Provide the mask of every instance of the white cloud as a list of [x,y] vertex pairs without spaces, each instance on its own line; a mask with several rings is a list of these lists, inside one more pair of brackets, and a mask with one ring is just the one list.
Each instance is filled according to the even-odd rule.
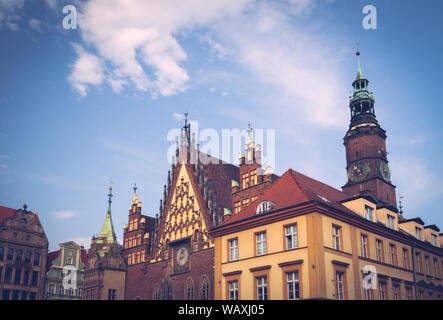
[[57,0],[46,0],[47,5],[52,9],[56,8],[57,6]]
[[61,211],[57,211],[53,212],[53,216],[58,219],[68,219],[76,217],[79,213],[79,211],[73,210],[65,210]]
[[443,185],[433,173],[425,160],[409,156],[407,157],[391,157],[390,161],[392,174],[392,180],[396,184],[397,202],[399,199],[399,195],[404,196],[403,203],[406,207],[406,212],[408,211],[408,207],[414,209],[427,202],[430,198],[443,195]]
[[41,21],[37,20],[38,19],[31,18],[28,22],[29,26],[33,29],[40,32],[42,31],[41,28]]
[[227,96],[228,94],[228,92],[224,91],[222,91],[221,95],[223,96]]
[[200,39],[204,42],[208,43],[210,46],[210,50],[211,54],[215,56],[216,58],[221,60],[223,59],[231,53],[230,50],[229,50],[208,36],[201,36]]
[[[184,91],[189,80],[188,72],[182,67],[187,58],[187,54],[176,39],[177,35],[182,34],[196,26],[206,25],[224,17],[240,13],[244,5],[253,0],[190,0],[186,1],[164,0],[160,1],[130,0],[90,0],[82,6],[78,16],[79,25],[84,41],[95,48],[99,58],[107,63],[110,72],[106,74],[106,80],[116,92],[121,92],[123,85],[133,84],[137,91],[150,92],[153,97],[173,95]],[[83,96],[87,93],[84,83],[73,87]],[[75,77],[81,77],[81,73],[77,72]]]
[[4,23],[11,31],[18,31],[19,29],[18,21],[22,20],[17,12],[23,8],[25,0],[0,0],[0,30]]
[[100,59],[96,56],[85,51],[81,45],[73,44],[74,48],[77,53],[78,57],[75,63],[72,68],[72,71],[68,79],[71,84],[73,88],[80,96],[85,97],[87,94],[89,84],[97,86],[101,84],[104,78],[104,74],[103,65]]
[[183,114],[175,113],[172,114],[173,118],[181,122],[184,121],[185,117]]
[[78,244],[78,245],[82,246],[86,249],[88,249],[90,248],[91,240],[92,236],[90,237],[78,237],[70,239],[68,239],[62,242],[67,242],[72,241]]
[[[293,23],[297,18],[290,20],[288,14],[283,7],[270,3],[260,2],[241,19],[227,21],[216,25],[219,37],[230,42],[236,59],[249,70],[252,79],[256,79],[274,91],[275,95],[280,97],[280,101],[276,101],[268,111],[273,115],[287,114],[286,119],[295,119],[300,118],[310,123],[325,127],[333,126],[342,127],[347,119],[346,103],[343,97],[346,90],[340,77],[341,73],[339,66],[343,49],[340,45],[340,41],[335,42],[328,39],[328,35],[310,31],[302,26]],[[299,8],[293,12],[302,12],[302,5],[306,6],[313,1],[292,1],[293,6],[298,2]],[[281,112],[275,112],[277,108]]]

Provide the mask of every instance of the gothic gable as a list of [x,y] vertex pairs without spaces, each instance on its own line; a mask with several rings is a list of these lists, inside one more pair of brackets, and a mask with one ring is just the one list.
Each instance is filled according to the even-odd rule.
[[174,177],[165,207],[165,211],[162,215],[155,248],[153,253],[151,262],[161,261],[169,258],[169,242],[192,237],[193,244],[200,249],[205,249],[213,246],[213,242],[208,235],[208,226],[210,225],[206,216],[206,208],[202,204],[200,187],[189,173],[186,165],[178,165]]

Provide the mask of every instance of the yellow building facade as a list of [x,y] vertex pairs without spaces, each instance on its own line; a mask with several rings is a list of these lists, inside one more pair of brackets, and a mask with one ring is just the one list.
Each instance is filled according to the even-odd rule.
[[[234,299],[250,300],[269,299],[411,299],[441,299],[443,292],[441,275],[443,258],[437,226],[424,227],[421,219],[406,220],[391,206],[377,207],[377,201],[370,196],[351,197],[341,192],[289,169],[275,184],[247,209],[232,217],[211,232],[215,239],[215,298],[223,300]],[[267,202],[271,203],[271,209],[264,212],[257,209]],[[415,228],[420,228],[420,240],[415,233]]]

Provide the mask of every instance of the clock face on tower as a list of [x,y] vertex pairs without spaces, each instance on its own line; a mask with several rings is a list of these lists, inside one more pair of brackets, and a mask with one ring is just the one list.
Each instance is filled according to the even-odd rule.
[[172,245],[172,256],[174,260],[173,267],[173,272],[175,273],[179,273],[186,272],[190,270],[190,239],[183,239]]
[[185,247],[181,247],[178,251],[176,256],[177,262],[180,266],[183,266],[186,262],[188,258],[188,251]]
[[349,179],[353,182],[359,182],[366,178],[368,175],[370,171],[369,165],[365,162],[363,161],[359,161],[350,165],[348,169],[348,173]]
[[390,182],[391,177],[390,176],[390,172],[389,167],[386,161],[381,161],[379,167],[380,173],[385,181],[388,182]]

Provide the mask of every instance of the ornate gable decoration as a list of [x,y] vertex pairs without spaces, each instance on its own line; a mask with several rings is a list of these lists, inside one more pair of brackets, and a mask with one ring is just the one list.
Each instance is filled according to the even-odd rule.
[[168,196],[169,203],[165,203],[165,211],[162,216],[158,237],[157,245],[151,262],[154,262],[169,259],[170,251],[169,243],[175,241],[186,238],[192,237],[193,247],[203,249],[213,246],[213,243],[209,237],[203,213],[197,199],[197,194],[198,190],[194,190],[194,188],[185,165],[181,165],[177,179],[172,185],[175,188],[171,189],[172,195]]

